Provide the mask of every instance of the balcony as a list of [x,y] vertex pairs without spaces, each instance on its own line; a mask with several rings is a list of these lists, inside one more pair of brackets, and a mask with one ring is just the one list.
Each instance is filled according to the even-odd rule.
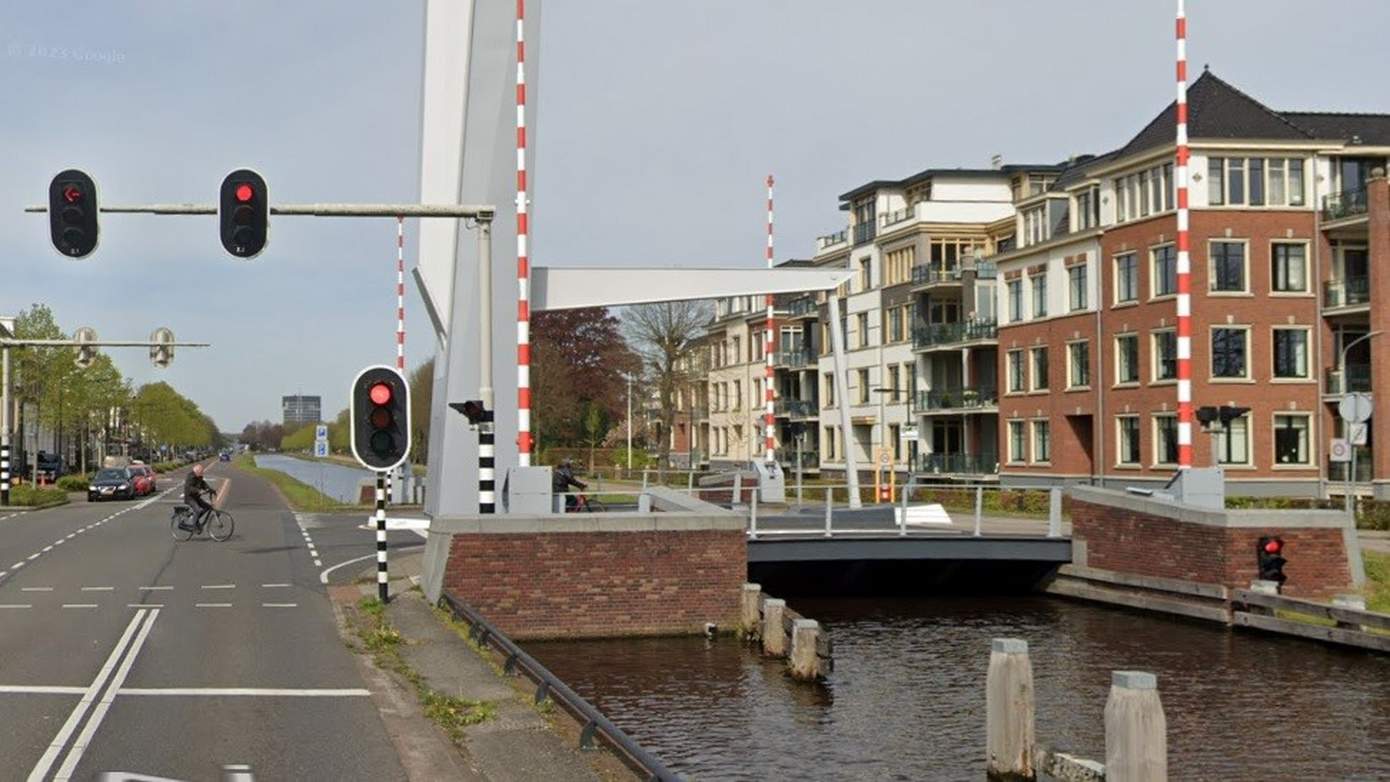
[[816,447],[803,447],[800,453],[798,466],[798,455],[795,448],[783,448],[775,450],[775,455],[777,462],[787,468],[792,469],[799,467],[804,470],[814,469],[818,468],[818,455]]
[[915,206],[910,206],[880,216],[880,223],[882,228],[887,228],[894,225],[912,220],[916,217],[916,211]]
[[978,261],[976,268],[976,277],[982,279],[995,279],[998,273],[997,266],[994,262],[982,261]]
[[929,349],[945,347],[957,344],[997,339],[997,323],[993,320],[982,320],[954,323],[932,324],[919,324],[913,327],[913,344],[915,349]]
[[800,418],[818,418],[818,404],[812,400],[786,399],[777,399],[774,404],[774,414],[779,417]]
[[1326,369],[1325,374],[1325,394],[1338,395],[1354,392],[1371,392],[1371,368],[1369,364],[1347,364],[1343,370],[1333,369]]
[[960,283],[962,271],[960,267],[945,269],[924,265],[912,267],[912,285],[956,284]]
[[787,310],[789,317],[795,318],[804,317],[813,317],[817,316],[818,310],[818,304],[813,297],[806,297],[794,300],[788,306]]
[[1354,276],[1330,280],[1324,283],[1324,307],[1329,309],[1367,305],[1370,299],[1369,288],[1369,280],[1367,276]]
[[867,222],[858,224],[853,227],[853,237],[855,246],[859,246],[871,242],[876,238],[875,222]]
[[958,388],[940,389],[918,392],[917,409],[922,412],[957,410],[980,410],[997,408],[998,403],[997,390],[992,386],[981,386],[969,388]]
[[919,454],[917,462],[914,466],[914,472],[943,475],[992,475],[998,472],[999,460],[997,454],[989,453],[983,454],[934,453],[930,454]]
[[836,246],[847,243],[847,230],[841,230],[841,231],[817,237],[817,251],[820,252]]
[[1367,214],[1367,195],[1364,189],[1335,193],[1324,196],[1322,211],[1322,221],[1330,222]]
[[786,366],[790,369],[794,369],[815,368],[818,364],[818,357],[812,352],[803,350],[784,354],[786,357]]

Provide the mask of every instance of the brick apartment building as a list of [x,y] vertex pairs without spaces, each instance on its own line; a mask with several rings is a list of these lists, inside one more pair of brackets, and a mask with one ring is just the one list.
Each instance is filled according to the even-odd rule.
[[[1274,111],[1207,72],[1189,87],[1191,155],[1190,218],[1194,404],[1250,407],[1227,433],[1194,436],[1194,464],[1223,464],[1233,493],[1314,496],[1347,476],[1327,460],[1328,440],[1341,434],[1335,403],[1343,390],[1371,390],[1372,366],[1390,361],[1390,341],[1359,342],[1341,365],[1340,349],[1390,318],[1376,314],[1374,304],[1390,294],[1390,280],[1375,281],[1372,258],[1390,258],[1390,227],[1384,178],[1371,178],[1390,152],[1390,116]],[[1176,468],[1176,260],[1174,106],[1170,106],[1122,148],[1068,165],[1046,191],[1016,204],[1017,248],[991,258],[999,270],[999,343],[1001,479],[1006,485],[1081,482],[1121,486],[1168,481]],[[1368,476],[1390,489],[1390,455],[1374,452],[1375,436],[1390,437],[1380,418],[1361,454]]]

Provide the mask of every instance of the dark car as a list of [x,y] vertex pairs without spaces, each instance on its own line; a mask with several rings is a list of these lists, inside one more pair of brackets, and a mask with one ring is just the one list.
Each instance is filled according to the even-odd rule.
[[88,502],[109,499],[131,499],[135,497],[137,491],[134,477],[128,468],[107,468],[98,471],[89,482]]
[[219,455],[219,460],[222,462],[231,462],[231,453],[228,451],[222,451]]

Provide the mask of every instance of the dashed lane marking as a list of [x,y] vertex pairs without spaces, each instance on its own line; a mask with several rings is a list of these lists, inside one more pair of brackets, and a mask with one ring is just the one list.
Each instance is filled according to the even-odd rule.
[[292,586],[292,584],[284,583],[271,583],[269,584],[261,584],[262,588],[288,588]]
[[79,590],[85,592],[108,591],[114,591],[114,587],[110,586],[84,586]]
[[293,608],[297,607],[297,603],[261,603],[262,607],[269,608]]
[[202,608],[232,608],[232,603],[195,603],[195,607]]
[[20,591],[27,592],[51,592],[55,589],[52,587],[22,587]]
[[60,686],[25,685],[0,685],[0,694],[47,694],[80,695],[86,692],[87,688],[82,687]]
[[62,608],[67,609],[94,609],[99,608],[99,604],[68,604],[62,604]]
[[236,585],[234,584],[220,584],[216,585],[202,585],[201,588],[205,590],[211,590],[234,589]]
[[146,591],[167,591],[172,590],[175,588],[172,586],[142,586],[139,590]]
[[163,608],[165,604],[159,604],[148,603],[144,604],[127,604],[126,608]]
[[29,604],[0,604],[0,609],[31,609],[33,605]]

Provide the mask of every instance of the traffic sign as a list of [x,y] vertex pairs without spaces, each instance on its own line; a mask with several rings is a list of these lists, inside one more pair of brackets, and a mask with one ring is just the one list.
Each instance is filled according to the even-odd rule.
[[325,424],[317,424],[315,432],[315,440],[328,440],[328,426]]
[[1371,417],[1373,410],[1373,403],[1370,394],[1362,392],[1356,392],[1343,395],[1339,404],[1339,412],[1342,419],[1348,423],[1359,424],[1368,421]]
[[329,454],[328,444],[326,440],[316,440],[314,454],[316,458],[326,458]]
[[1343,438],[1335,438],[1331,440],[1329,451],[1329,461],[1336,463],[1345,463],[1350,461],[1351,457],[1351,447],[1347,439]]
[[1348,424],[1347,426],[1349,433],[1349,438],[1351,446],[1366,446],[1368,443],[1368,433],[1369,427],[1365,424]]

